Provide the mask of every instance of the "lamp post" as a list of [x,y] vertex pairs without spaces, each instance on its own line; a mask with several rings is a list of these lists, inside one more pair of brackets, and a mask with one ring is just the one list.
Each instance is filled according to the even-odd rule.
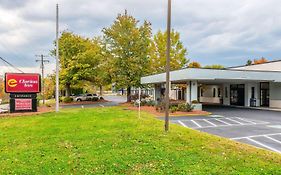
[[165,130],[166,132],[169,131],[169,107],[170,101],[169,97],[170,81],[170,57],[171,39],[171,4],[171,0],[168,0],[168,5],[167,22],[167,42],[166,59],[166,81],[165,98]]

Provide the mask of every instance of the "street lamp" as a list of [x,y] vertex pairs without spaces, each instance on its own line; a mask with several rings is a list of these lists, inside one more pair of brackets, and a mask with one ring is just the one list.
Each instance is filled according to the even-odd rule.
[[171,4],[171,0],[168,0],[168,5],[167,22],[167,42],[166,59],[166,82],[165,99],[165,130],[166,132],[169,131],[169,107],[170,101],[169,97],[170,81],[170,57],[171,39]]

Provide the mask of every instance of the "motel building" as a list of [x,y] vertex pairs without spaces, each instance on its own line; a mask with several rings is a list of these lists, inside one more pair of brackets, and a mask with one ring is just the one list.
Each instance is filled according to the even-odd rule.
[[[183,100],[189,103],[196,101],[205,104],[212,104],[232,106],[258,107],[273,108],[281,108],[281,60],[277,61],[274,61],[262,64],[246,66],[232,67],[224,69],[211,69],[189,68],[173,71],[171,71],[170,76],[171,83],[170,96],[171,100]],[[160,101],[164,99],[165,85],[165,73],[153,75],[140,78],[143,85],[149,85],[154,87],[153,95],[154,101]]]

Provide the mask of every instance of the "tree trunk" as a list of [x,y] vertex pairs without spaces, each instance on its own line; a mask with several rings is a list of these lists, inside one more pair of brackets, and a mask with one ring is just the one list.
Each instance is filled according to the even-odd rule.
[[100,93],[100,96],[104,95],[103,94],[103,88],[100,84],[99,88],[100,90],[99,89]]
[[131,86],[127,87],[127,102],[131,102],[131,87],[129,87]]
[[66,97],[70,97],[70,92],[71,94],[70,90],[71,92],[70,84],[66,84],[65,88],[66,90]]

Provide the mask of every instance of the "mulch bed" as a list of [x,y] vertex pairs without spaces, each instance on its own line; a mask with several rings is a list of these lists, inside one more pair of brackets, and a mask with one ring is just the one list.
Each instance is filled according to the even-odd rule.
[[[178,112],[170,113],[170,116],[191,116],[206,115],[210,115],[210,113],[205,111],[198,111],[184,112],[176,111]],[[150,113],[156,116],[160,117],[165,115],[165,113],[164,112],[160,112],[156,111],[155,107],[149,106],[141,106],[141,111],[149,112]],[[139,108],[135,106],[131,106],[123,105],[124,106],[128,109],[131,110],[139,110]]]
[[100,103],[109,102],[109,101],[102,99],[104,100],[92,101],[87,101],[77,102],[65,103],[61,102],[60,105],[61,106],[77,105],[81,105],[94,104]]

